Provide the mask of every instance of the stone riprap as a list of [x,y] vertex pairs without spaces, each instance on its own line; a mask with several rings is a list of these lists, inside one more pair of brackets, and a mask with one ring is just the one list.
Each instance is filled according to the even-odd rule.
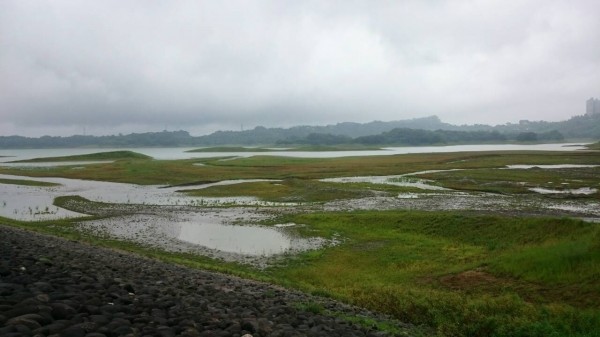
[[[54,336],[77,337],[156,336],[242,336],[246,334],[257,336],[382,336],[386,334],[372,328],[356,325],[327,313],[335,312],[347,315],[379,318],[368,312],[333,301],[314,297],[267,284],[165,263],[122,252],[110,250],[0,225],[0,336]],[[315,303],[319,303],[318,310],[305,310]]]

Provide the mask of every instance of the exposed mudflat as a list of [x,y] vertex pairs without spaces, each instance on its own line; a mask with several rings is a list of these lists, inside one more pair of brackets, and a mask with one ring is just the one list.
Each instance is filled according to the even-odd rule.
[[543,196],[527,195],[522,196],[516,195],[505,195],[486,193],[443,192],[445,193],[408,193],[400,194],[396,198],[388,197],[375,197],[329,202],[323,206],[326,211],[371,210],[390,210],[394,209],[413,210],[469,211],[518,215],[533,215],[564,216],[591,219],[600,218],[600,203],[592,199],[577,199],[573,200],[559,199],[551,199]]
[[[0,336],[77,336],[86,337],[147,336],[241,336],[245,334],[258,336],[386,336],[383,332],[353,324],[327,313],[332,312],[344,315],[378,319],[386,319],[358,308],[261,283],[159,262],[134,255],[100,248],[0,225]],[[392,322],[401,330],[410,331],[410,326],[397,322]],[[302,310],[316,303],[319,310]]]

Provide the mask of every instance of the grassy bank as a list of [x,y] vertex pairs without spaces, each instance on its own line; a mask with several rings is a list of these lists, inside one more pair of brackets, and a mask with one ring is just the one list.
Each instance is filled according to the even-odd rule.
[[598,142],[591,144],[587,145],[587,148],[591,150],[600,150],[600,142]]
[[131,151],[110,151],[108,152],[104,152],[80,155],[67,156],[55,157],[41,158],[37,158],[25,160],[13,161],[16,163],[25,163],[48,162],[57,162],[80,161],[112,160],[130,160],[151,159],[151,157],[138,153]]
[[0,184],[10,184],[15,185],[30,186],[47,187],[58,186],[59,184],[41,181],[30,180],[16,179],[0,179]]
[[305,253],[283,261],[267,270],[257,270],[247,266],[222,262],[189,254],[170,253],[126,242],[91,236],[74,230],[73,223],[67,220],[32,223],[1,219],[5,223],[107,247],[126,250],[168,262],[217,271],[270,282],[341,300],[381,312],[422,327],[421,331],[434,330],[438,336],[597,336],[600,329],[600,230],[598,225],[570,219],[485,216],[468,215],[455,212],[376,211],[346,212],[284,215],[272,223],[293,222],[307,225],[296,229],[305,235],[342,238],[338,246]]
[[277,181],[269,181],[261,182],[241,183],[233,185],[219,186],[215,186],[194,190],[187,190],[183,192],[187,195],[201,197],[227,197],[248,196],[255,197],[263,201],[280,202],[323,202],[335,200],[360,198],[380,195],[385,195],[389,196],[403,192],[415,192],[419,191],[418,189],[378,184],[358,183],[346,184],[321,182],[317,180],[303,179],[292,179]]
[[597,225],[566,219],[512,218],[489,216],[468,216],[455,213],[399,212],[368,212],[304,214],[290,216],[284,220],[305,224],[310,233],[328,236],[338,233],[346,239],[341,245],[327,250],[307,253],[287,265],[269,271],[276,278],[308,291],[333,296],[413,323],[431,326],[442,336],[594,336],[600,332],[600,239],[600,231]]
[[[423,174],[418,177],[434,180],[445,187],[457,190],[476,191],[511,194],[518,193],[530,193],[529,188],[538,187],[555,190],[565,190],[583,188],[600,188],[600,167],[585,167],[583,168],[548,169],[533,168],[529,169],[476,169],[460,171],[442,172]],[[600,192],[587,196],[593,198],[600,198]]]

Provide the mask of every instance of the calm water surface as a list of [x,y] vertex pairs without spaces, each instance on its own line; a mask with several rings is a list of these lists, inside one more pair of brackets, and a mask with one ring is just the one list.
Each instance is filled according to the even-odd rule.
[[351,151],[327,151],[319,152],[284,150],[272,152],[203,152],[199,153],[185,152],[196,148],[177,147],[173,148],[103,148],[83,149],[79,148],[63,149],[10,149],[0,150],[0,162],[38,158],[64,156],[88,154],[101,152],[129,150],[147,155],[159,160],[169,160],[199,158],[230,157],[248,157],[260,155],[281,156],[308,158],[328,158],[357,156],[393,155],[415,153],[437,153],[483,151],[533,150],[538,151],[573,151],[586,149],[584,145],[577,143],[559,143],[557,144],[530,144],[526,145],[516,144],[461,145],[447,146],[397,147],[388,147],[381,150]]
[[195,246],[200,246],[206,249],[230,254],[252,256],[270,256],[313,249],[325,244],[326,240],[319,238],[302,238],[283,228],[233,224],[241,218],[246,222],[254,221],[267,218],[246,208],[230,208],[226,209],[205,210],[197,212],[183,211],[166,211],[159,214],[136,214],[82,222],[78,226],[97,235],[105,235],[137,242],[146,245],[158,246],[169,250],[186,251],[193,251]]

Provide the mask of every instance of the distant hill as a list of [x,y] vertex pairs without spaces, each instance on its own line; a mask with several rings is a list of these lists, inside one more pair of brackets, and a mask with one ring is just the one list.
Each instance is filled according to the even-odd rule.
[[160,132],[134,133],[126,135],[96,136],[86,136],[78,135],[66,137],[52,136],[45,136],[38,138],[34,138],[18,136],[6,136],[0,137],[0,148],[4,149],[13,148],[65,148],[88,147],[121,148],[119,147],[164,147],[189,146],[193,145],[194,137],[190,136],[188,132],[184,131],[175,131],[173,132]]
[[[388,145],[411,146],[457,144],[474,144],[501,143],[509,141],[524,142],[535,142],[562,141],[564,138],[561,133],[555,130],[548,132],[541,133],[529,132],[502,134],[497,131],[472,131],[430,130],[402,128],[397,128],[375,135],[370,135],[354,138],[343,136],[327,134],[310,134],[306,138],[290,140],[290,144],[329,145],[351,144],[367,146],[384,146]],[[282,141],[278,144],[289,144],[285,141]]]
[[267,128],[259,126],[251,130],[241,131],[218,131],[209,135],[197,137],[199,144],[212,146],[225,145],[245,145],[274,144],[283,141],[304,138],[311,134],[328,134],[337,136],[358,137],[379,134],[397,128],[424,129],[428,130],[445,129],[452,128],[452,125],[441,122],[437,116],[431,116],[429,117],[387,122],[377,121],[366,123],[358,123],[346,122],[333,125],[319,126],[298,126],[285,129],[283,128]]
[[509,123],[501,125],[493,126],[482,125],[458,126],[454,128],[441,128],[448,130],[475,131],[497,131],[501,133],[511,133],[530,132],[543,133],[555,130],[563,134],[565,138],[576,139],[600,139],[600,115],[582,115],[573,117],[568,120],[556,122],[522,120],[515,124]]
[[38,138],[15,136],[0,136],[0,149],[19,148],[60,148],[83,147],[103,147],[108,148],[137,147],[217,146],[234,145],[249,146],[279,144],[301,144],[320,145],[343,144],[413,144],[417,145],[441,143],[523,141],[542,141],[568,139],[600,139],[600,114],[591,116],[576,116],[566,121],[557,122],[535,121],[521,121],[516,124],[510,123],[496,126],[482,125],[453,125],[443,122],[436,116],[388,122],[376,121],[361,124],[348,122],[322,126],[299,126],[288,128],[267,128],[259,126],[251,130],[239,131],[218,131],[208,135],[193,137],[187,131],[136,133],[125,135],[99,136],[86,136],[78,135],[67,137],[57,137],[45,136]]

